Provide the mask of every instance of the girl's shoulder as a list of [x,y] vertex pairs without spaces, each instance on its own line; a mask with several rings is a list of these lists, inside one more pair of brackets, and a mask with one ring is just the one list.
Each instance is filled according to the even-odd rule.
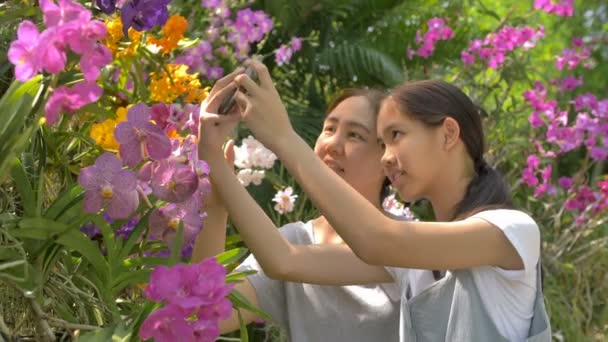
[[522,260],[526,272],[530,272],[536,269],[536,265],[540,257],[540,231],[538,226],[534,219],[528,214],[520,210],[510,209],[493,209],[481,211],[469,217],[468,219],[482,219],[499,228],[516,250]]
[[514,227],[514,226],[538,230],[538,225],[534,219],[527,213],[521,210],[504,208],[496,208],[492,209],[488,209],[479,211],[466,218],[471,219],[476,218],[483,219],[496,226],[502,229],[509,227]]

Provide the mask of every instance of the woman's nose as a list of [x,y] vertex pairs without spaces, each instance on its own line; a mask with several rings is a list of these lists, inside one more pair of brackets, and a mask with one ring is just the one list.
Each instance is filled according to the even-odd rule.
[[344,143],[342,138],[339,134],[335,133],[333,135],[327,138],[326,144],[326,148],[329,153],[337,154],[339,155],[343,154],[344,150]]

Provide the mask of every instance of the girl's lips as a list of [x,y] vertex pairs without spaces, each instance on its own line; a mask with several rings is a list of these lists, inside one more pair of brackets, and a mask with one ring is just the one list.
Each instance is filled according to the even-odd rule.
[[394,184],[398,183],[402,176],[406,173],[400,170],[396,170],[391,172],[390,172],[388,176],[389,180]]
[[324,160],[324,163],[329,167],[336,172],[341,173],[345,172],[344,171],[344,167],[343,169],[339,164],[332,160]]

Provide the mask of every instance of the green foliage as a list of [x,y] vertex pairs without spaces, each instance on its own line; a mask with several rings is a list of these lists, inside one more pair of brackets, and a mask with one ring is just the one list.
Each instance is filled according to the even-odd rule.
[[[601,0],[576,0],[574,17],[564,18],[532,10],[532,1],[512,0],[497,2],[482,0],[450,1],[334,0],[257,0],[252,5],[274,16],[275,30],[254,52],[263,55],[296,129],[312,146],[318,135],[328,102],[340,89],[363,86],[391,88],[405,80],[440,78],[456,83],[487,110],[486,124],[489,143],[488,159],[506,174],[518,205],[532,214],[542,227],[544,279],[544,290],[555,336],[568,341],[605,340],[608,333],[608,228],[605,215],[580,225],[564,209],[565,193],[553,198],[537,198],[520,180],[534,134],[528,123],[531,108],[523,101],[522,93],[531,88],[536,80],[547,81],[572,74],[585,80],[584,88],[575,90],[574,94],[591,92],[605,99],[608,70],[608,8]],[[114,231],[125,222],[107,223],[97,215],[83,215],[82,204],[84,191],[75,181],[79,170],[92,162],[101,150],[87,134],[94,119],[111,117],[103,100],[86,107],[86,115],[63,121],[55,128],[39,124],[48,88],[60,80],[38,77],[24,83],[12,80],[12,68],[5,55],[0,56],[0,226],[0,284],[16,291],[28,306],[40,307],[62,323],[79,323],[96,329],[81,336],[82,341],[133,341],[142,322],[159,305],[143,300],[140,285],[147,282],[151,267],[179,262],[179,238],[169,259],[145,255],[163,248],[157,243],[140,240],[147,232],[149,209],[145,212],[127,241],[115,238]],[[484,65],[464,66],[459,56],[472,39],[480,39],[506,25],[544,25],[546,35],[533,49],[516,51],[508,55],[502,68],[493,71]],[[248,189],[278,226],[291,221],[311,219],[319,214],[280,164],[272,170],[272,182]],[[432,17],[443,17],[456,32],[453,40],[439,42],[433,56],[427,59],[407,57],[408,45],[413,46],[417,29],[426,30],[425,23]],[[33,19],[39,12],[30,1],[8,1],[0,4],[0,43],[6,52],[18,23],[25,18]],[[555,68],[555,57],[579,35],[592,47],[593,69],[559,70]],[[553,167],[572,174],[580,169],[592,180],[608,174],[606,163],[587,164],[588,156],[575,154],[559,160]],[[191,24],[191,37],[200,36],[209,20],[197,2],[173,0],[172,10],[186,16]],[[277,189],[271,185],[293,186],[299,197],[294,212],[280,216],[273,210],[271,199]],[[231,269],[248,253],[239,236],[231,229],[227,241],[227,251],[217,256],[219,262]],[[294,36],[304,37],[303,49],[295,54],[290,64],[278,66],[271,57],[273,52]],[[104,253],[98,240],[89,240],[79,230],[85,223],[94,223],[102,230]],[[237,308],[269,318],[235,291],[229,296]],[[261,341],[267,333],[242,326],[241,340]],[[432,218],[426,203],[415,203],[412,208],[421,218]],[[233,272],[226,279],[237,283],[248,272]],[[136,78],[136,92],[146,92],[142,79]],[[151,62],[162,65],[155,55],[145,55]],[[239,6],[249,6],[252,2],[238,1]],[[241,128],[239,138],[249,133]],[[121,86],[127,80],[124,76],[118,82]],[[565,105],[566,97],[557,99]]]

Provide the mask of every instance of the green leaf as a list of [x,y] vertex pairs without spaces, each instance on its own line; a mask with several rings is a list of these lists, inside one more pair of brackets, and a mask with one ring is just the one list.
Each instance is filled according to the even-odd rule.
[[18,221],[18,229],[12,229],[11,234],[16,237],[37,239],[40,240],[46,240],[57,237],[59,235],[65,233],[72,228],[62,223],[56,222],[56,221],[43,218],[25,218]]
[[11,230],[11,235],[20,238],[30,238],[40,240],[53,240],[57,243],[80,253],[84,258],[90,262],[103,279],[107,279],[109,266],[97,246],[82,233],[77,229],[81,226],[75,227],[66,225],[62,223],[43,218],[26,218],[19,221],[19,228]]
[[142,266],[153,267],[161,265],[167,265],[168,261],[167,258],[161,257],[135,257],[122,260],[122,267],[131,268],[138,267]]
[[138,341],[137,337],[141,326],[144,321],[150,313],[161,306],[161,304],[149,301],[143,305],[142,309],[134,320],[131,326],[131,331],[135,332],[131,337],[130,342]]
[[117,327],[116,325],[112,325],[105,328],[84,334],[79,337],[77,341],[84,342],[103,342],[112,341],[113,334]]
[[118,257],[118,253],[115,242],[115,236],[114,232],[112,228],[105,219],[98,215],[94,215],[91,220],[98,227],[102,233],[104,242],[106,244],[107,256],[110,266],[113,268],[118,265],[119,262]]
[[170,255],[168,264],[170,265],[174,265],[180,261],[181,257],[181,253],[183,234],[183,221],[184,220],[180,221],[179,226],[176,233],[174,242],[172,246],[171,247],[171,253]]
[[271,320],[271,317],[265,312],[251,304],[248,299],[235,289],[229,294],[228,297],[236,308],[243,308],[249,311],[266,320]]
[[84,197],[85,190],[78,184],[74,184],[74,185],[62,193],[51,205],[44,214],[45,217],[55,220],[68,209],[77,204],[81,202]]
[[230,283],[234,282],[238,282],[243,278],[249,275],[255,274],[258,272],[255,270],[246,270],[248,271],[234,272],[226,276],[226,282],[230,282]]
[[238,261],[246,254],[248,250],[245,248],[235,248],[223,252],[217,255],[216,258],[218,263],[223,265],[225,266]]
[[29,217],[33,217],[38,216],[36,212],[36,201],[31,183],[24,167],[19,159],[15,159],[15,163],[11,171],[11,175],[15,183],[16,188],[21,198],[21,203],[24,209],[24,215]]
[[43,88],[41,85],[42,76],[37,76],[24,83],[15,80],[0,100],[0,137],[0,181],[2,182],[10,169],[15,158],[25,149],[32,134],[39,125],[37,118],[31,117],[32,111],[40,99]]
[[338,75],[353,75],[361,78],[373,80],[378,84],[382,84],[388,87],[392,87],[403,82],[404,78],[402,69],[391,57],[374,48],[362,45],[348,44],[344,44],[332,49],[327,49],[322,52],[320,56],[320,63],[333,67],[333,74]]
[[58,239],[57,243],[61,244],[78,252],[88,260],[98,272],[102,279],[107,279],[109,267],[98,247],[79,231],[72,230]]
[[119,259],[122,260],[126,259],[133,251],[132,250],[135,245],[139,239],[143,231],[147,228],[148,224],[148,220],[151,213],[154,209],[149,209],[141,218],[137,224],[126,242],[119,253]]
[[242,317],[241,311],[239,310],[237,310],[239,320],[240,330],[240,337],[242,342],[248,342],[248,331],[245,323]]
[[147,283],[149,281],[151,270],[149,269],[142,269],[140,270],[128,270],[118,275],[114,280],[112,286],[114,293],[118,293],[123,289],[131,285]]

